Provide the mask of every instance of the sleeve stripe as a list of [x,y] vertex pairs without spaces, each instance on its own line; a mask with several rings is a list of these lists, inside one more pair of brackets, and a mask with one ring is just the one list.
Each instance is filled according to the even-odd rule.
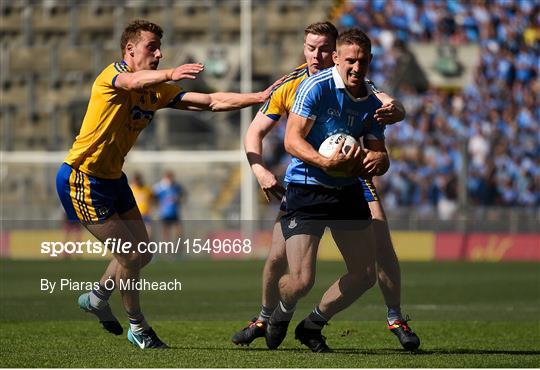
[[315,85],[326,78],[327,79],[329,74],[327,72],[326,75],[321,76],[317,76],[310,81],[307,82],[298,92],[297,96],[296,101],[299,101],[299,107],[303,106],[305,99],[310,91],[310,90],[314,88]]
[[182,91],[176,95],[166,106],[167,107],[174,108],[179,101],[181,101],[186,92],[184,91]]
[[277,114],[270,114],[266,115],[266,116],[274,121],[278,121],[280,119],[281,115]]
[[115,69],[119,72],[129,72],[128,68],[127,67],[124,63],[120,63],[116,62],[114,64]]
[[[326,72],[321,75],[317,75],[298,90],[294,105],[292,110],[295,114],[302,110],[303,105],[306,98],[309,93],[318,83],[333,77],[332,76],[331,73]],[[331,72],[331,69],[328,70]]]
[[269,107],[269,105],[271,98],[269,98],[263,105],[260,109],[260,110],[262,113],[266,113]]
[[115,87],[116,87],[115,84],[115,82],[118,76],[118,74],[117,74],[113,77],[112,82],[112,86]]

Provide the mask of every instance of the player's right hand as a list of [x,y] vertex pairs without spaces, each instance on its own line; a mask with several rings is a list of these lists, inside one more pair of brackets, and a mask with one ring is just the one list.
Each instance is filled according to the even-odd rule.
[[203,71],[205,65],[198,63],[192,63],[190,64],[185,64],[177,67],[173,69],[170,76],[170,80],[175,81],[186,79],[195,79],[198,74]]
[[342,150],[345,140],[341,140],[331,156],[329,158],[329,162],[327,166],[326,165],[326,170],[343,172],[350,177],[356,177],[364,172],[363,159],[363,152],[360,146],[353,145],[346,154],[342,154]]
[[387,152],[381,152],[364,149],[365,155],[363,160],[363,164],[365,169],[365,175],[361,177],[369,176],[367,177],[379,176],[387,172],[388,168],[389,170],[390,163]]
[[285,193],[285,189],[283,185],[278,181],[274,174],[269,171],[265,169],[261,169],[261,171],[256,173],[255,175],[259,184],[268,203],[270,202],[270,195],[273,195],[280,202]]

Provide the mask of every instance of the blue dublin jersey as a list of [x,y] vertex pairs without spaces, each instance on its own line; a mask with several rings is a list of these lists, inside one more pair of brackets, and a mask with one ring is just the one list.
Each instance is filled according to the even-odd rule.
[[[317,150],[326,138],[332,135],[341,133],[353,136],[358,140],[362,138],[377,140],[384,140],[384,133],[385,125],[378,124],[374,118],[375,111],[382,106],[381,101],[376,97],[371,85],[366,82],[367,96],[360,98],[354,98],[345,87],[344,83],[336,68],[332,67],[306,79],[302,82],[297,91],[294,104],[291,112],[314,121],[313,125],[305,139]],[[293,156],[286,173],[285,179],[286,183],[294,183],[320,185],[334,187],[352,185],[360,180],[356,177],[332,177],[320,168],[308,164]]]

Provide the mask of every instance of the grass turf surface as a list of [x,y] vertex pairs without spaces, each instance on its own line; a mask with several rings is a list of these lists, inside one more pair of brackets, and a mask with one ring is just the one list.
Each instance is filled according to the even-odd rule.
[[[76,298],[81,292],[65,290],[50,294],[40,291],[40,279],[56,280],[67,277],[75,281],[94,281],[104,268],[104,262],[70,260],[66,261],[1,261],[0,367],[7,367],[539,367],[540,360],[540,265],[531,263],[402,263],[404,311],[411,313],[415,319],[411,324],[422,340],[421,352],[411,354],[401,350],[396,338],[384,328],[385,309],[380,292],[376,286],[348,309],[334,318],[324,332],[335,354],[312,354],[294,339],[294,327],[315,305],[325,289],[343,270],[343,263],[319,262],[316,287],[299,305],[287,338],[278,351],[268,351],[261,337],[248,348],[234,346],[230,341],[231,335],[259,310],[262,262],[244,261],[190,261],[172,262],[158,261],[146,268],[143,277],[155,281],[167,281],[176,278],[182,282],[182,292],[142,292],[142,304],[145,314],[160,336],[174,348],[163,351],[142,351],[131,346],[123,336],[116,337],[103,331],[93,316],[81,312],[76,305]],[[113,310],[125,321],[116,292],[112,300]]]

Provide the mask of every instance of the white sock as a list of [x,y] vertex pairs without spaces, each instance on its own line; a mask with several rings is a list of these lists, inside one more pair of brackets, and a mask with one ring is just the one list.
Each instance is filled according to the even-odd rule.
[[109,302],[100,298],[92,291],[89,294],[90,305],[94,308],[98,309],[98,310],[103,308],[107,306]]
[[138,334],[151,328],[150,327],[149,325],[142,314],[143,313],[140,313],[135,315],[129,315],[128,313],[128,318],[130,323],[130,327],[131,331],[135,334]]

